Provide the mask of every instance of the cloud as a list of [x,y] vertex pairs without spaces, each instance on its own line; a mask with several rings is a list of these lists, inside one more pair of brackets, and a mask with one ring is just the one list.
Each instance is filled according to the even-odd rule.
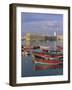
[[44,33],[53,34],[54,31],[55,33],[55,31],[59,33],[60,34],[64,33],[63,32],[63,26],[62,21],[53,20],[55,21],[51,20],[46,21],[48,20],[44,21],[37,21],[27,22],[23,22],[22,25],[22,33],[31,32],[31,33],[34,32],[40,33],[40,32]]

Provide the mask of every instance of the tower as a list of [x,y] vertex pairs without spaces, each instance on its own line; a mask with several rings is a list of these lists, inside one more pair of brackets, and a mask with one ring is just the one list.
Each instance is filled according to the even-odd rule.
[[29,48],[30,46],[30,33],[26,33],[26,47]]

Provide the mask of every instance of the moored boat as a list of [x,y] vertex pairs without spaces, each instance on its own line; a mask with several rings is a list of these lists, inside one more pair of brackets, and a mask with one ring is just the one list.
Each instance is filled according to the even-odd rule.
[[40,46],[40,49],[46,49],[46,50],[50,48],[49,46]]
[[49,55],[38,53],[40,54],[34,53],[36,54],[33,54],[35,58],[43,59],[50,60],[59,60],[57,59],[64,57],[61,55]]
[[50,65],[55,65],[63,63],[61,60],[34,60],[34,63],[38,64],[37,63]]
[[34,53],[40,54],[53,55],[63,55],[63,52],[58,50],[46,50],[42,49],[44,50],[38,49],[34,50],[31,51]]

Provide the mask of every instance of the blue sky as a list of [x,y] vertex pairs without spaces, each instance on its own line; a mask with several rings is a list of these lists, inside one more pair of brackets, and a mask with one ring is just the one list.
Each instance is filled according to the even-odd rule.
[[46,13],[48,14],[40,13],[28,13],[22,12],[21,15],[21,30],[22,36],[26,33],[28,32],[33,33],[45,33],[43,34],[53,35],[54,32],[58,32],[56,33],[62,35],[63,33],[63,15],[61,14],[50,14]]

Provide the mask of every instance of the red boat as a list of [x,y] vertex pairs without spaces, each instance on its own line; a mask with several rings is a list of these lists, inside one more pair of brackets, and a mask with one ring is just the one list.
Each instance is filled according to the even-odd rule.
[[57,50],[63,50],[63,47],[59,46],[57,46]]
[[50,55],[49,55],[38,53],[39,54],[34,54],[35,57],[46,59],[58,59],[62,57],[62,55],[52,55],[54,56]]
[[45,64],[49,65],[53,65],[62,64],[64,62],[60,60],[36,60],[33,62],[37,63],[45,65],[43,64],[47,65]]
[[50,50],[42,49],[43,52],[48,52]]

